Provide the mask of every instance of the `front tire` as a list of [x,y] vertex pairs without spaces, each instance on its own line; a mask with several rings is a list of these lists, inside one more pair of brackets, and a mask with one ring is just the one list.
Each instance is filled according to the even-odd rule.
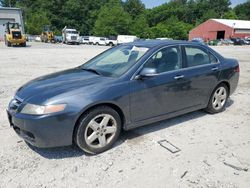
[[84,151],[90,154],[96,154],[101,153],[111,148],[118,138],[120,134],[121,128],[121,119],[118,113],[113,109],[107,106],[99,106],[83,114],[76,129],[75,136],[75,142],[78,146],[80,148]]
[[209,113],[213,114],[218,113],[224,110],[229,96],[229,91],[228,87],[224,84],[219,84],[214,90],[210,98],[207,108],[204,110],[207,111]]

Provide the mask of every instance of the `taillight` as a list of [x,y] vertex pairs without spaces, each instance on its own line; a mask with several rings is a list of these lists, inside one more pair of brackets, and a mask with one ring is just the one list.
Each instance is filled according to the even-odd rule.
[[239,73],[240,71],[240,67],[238,66],[236,67],[235,67],[234,71]]

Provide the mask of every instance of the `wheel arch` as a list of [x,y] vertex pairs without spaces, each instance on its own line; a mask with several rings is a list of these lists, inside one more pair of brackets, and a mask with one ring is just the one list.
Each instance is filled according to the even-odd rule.
[[225,84],[227,86],[229,95],[230,95],[230,83],[226,80],[222,80],[218,82],[213,89],[213,91],[212,89],[205,104],[208,105],[210,99],[213,93],[217,87],[221,84]]
[[231,90],[230,85],[230,83],[228,81],[224,80],[220,81],[222,82],[219,82],[215,88],[219,85],[221,84],[225,84],[226,85],[228,89],[228,93],[230,94],[230,88]]

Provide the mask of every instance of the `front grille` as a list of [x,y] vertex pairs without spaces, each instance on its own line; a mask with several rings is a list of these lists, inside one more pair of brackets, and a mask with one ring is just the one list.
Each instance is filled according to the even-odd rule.
[[76,40],[78,38],[75,36],[71,36],[71,40]]
[[19,98],[17,97],[16,97],[10,101],[9,106],[9,111],[12,112],[17,112],[19,108],[23,101]]
[[16,39],[21,39],[22,38],[21,33],[20,31],[13,31],[12,34],[13,38]]

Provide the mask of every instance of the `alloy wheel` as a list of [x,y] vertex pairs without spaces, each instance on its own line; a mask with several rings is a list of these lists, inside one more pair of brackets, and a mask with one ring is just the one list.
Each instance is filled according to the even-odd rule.
[[227,90],[223,87],[218,87],[213,96],[212,105],[215,110],[219,110],[224,107],[227,97]]
[[87,145],[93,148],[102,148],[108,145],[113,139],[116,133],[117,129],[117,123],[114,117],[108,114],[101,114],[96,116],[88,123],[88,124],[85,130],[84,136],[85,142],[86,140]]

